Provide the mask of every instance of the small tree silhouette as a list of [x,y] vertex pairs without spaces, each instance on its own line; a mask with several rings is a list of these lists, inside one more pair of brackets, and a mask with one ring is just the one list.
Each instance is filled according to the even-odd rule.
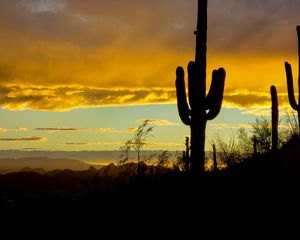
[[235,164],[240,162],[242,158],[241,155],[240,148],[236,141],[234,134],[232,133],[228,142],[226,142],[220,137],[219,133],[216,133],[212,141],[212,145],[219,150],[216,154],[221,162],[224,166],[229,167]]
[[132,140],[127,140],[120,148],[119,150],[122,152],[120,156],[120,159],[118,163],[121,165],[123,165],[127,163],[130,157],[131,156],[129,156],[132,144]]
[[122,153],[120,156],[121,160],[119,160],[119,164],[126,164],[128,161],[130,157],[130,151],[132,150],[136,151],[137,155],[137,161],[140,162],[142,157],[141,154],[143,147],[148,144],[147,139],[147,138],[151,136],[150,134],[153,130],[153,126],[148,126],[149,122],[149,120],[145,120],[136,130],[133,137],[125,142],[120,148],[120,150]]
[[144,146],[148,144],[147,139],[150,135],[149,134],[153,131],[153,127],[152,126],[148,126],[149,122],[149,120],[145,120],[138,128],[135,132],[134,135],[134,136],[131,141],[131,145],[133,150],[137,152],[137,160],[138,162],[141,161],[141,152]]

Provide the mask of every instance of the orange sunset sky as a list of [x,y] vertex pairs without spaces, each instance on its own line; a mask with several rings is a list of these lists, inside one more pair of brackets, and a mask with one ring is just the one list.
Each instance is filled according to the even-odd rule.
[[[111,150],[118,149],[122,143],[132,135],[132,129],[138,126],[143,119],[151,119],[154,126],[154,135],[148,148],[178,150],[183,149],[184,137],[189,134],[189,128],[182,124],[177,113],[175,89],[175,70],[178,65],[187,66],[188,62],[194,59],[195,43],[194,33],[197,17],[197,0],[191,0],[63,0],[0,0],[0,115],[0,149],[73,150]],[[225,68],[227,73],[223,108],[219,116],[208,124],[208,139],[218,130],[225,138],[233,130],[243,126],[247,127],[257,116],[269,114],[271,106],[270,85],[276,85],[279,95],[280,109],[289,108],[287,95],[284,62],[289,61],[293,67],[295,80],[298,74],[296,25],[300,25],[300,0],[209,0],[208,19],[208,75],[207,84],[210,84],[212,70],[221,66]]]

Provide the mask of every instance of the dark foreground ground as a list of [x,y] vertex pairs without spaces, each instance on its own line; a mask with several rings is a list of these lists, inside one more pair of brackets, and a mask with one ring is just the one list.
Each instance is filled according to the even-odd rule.
[[29,235],[40,229],[45,233],[57,233],[63,230],[71,234],[82,233],[96,233],[100,234],[136,236],[143,240],[147,236],[155,239],[163,232],[169,236],[183,236],[183,239],[199,239],[186,236],[210,236],[203,239],[212,239],[216,235],[229,236],[238,235],[240,239],[250,238],[259,240],[264,233],[267,239],[280,233],[284,233],[283,239],[299,239],[300,225],[300,159],[298,153],[300,148],[296,144],[296,150],[284,149],[275,154],[270,154],[246,161],[225,171],[214,173],[208,173],[198,178],[186,173],[159,169],[151,172],[147,170],[142,175],[137,173],[137,165],[133,164],[121,167],[111,165],[104,169],[97,170],[92,168],[87,171],[75,172],[69,170],[59,171],[54,171],[43,174],[32,172],[24,172],[0,175],[0,216],[2,230],[13,229],[10,234],[17,233],[21,226],[26,228]]
[[69,178],[69,182],[66,184],[55,178],[28,172],[8,175],[2,178],[18,178],[14,185],[1,187],[1,207],[0,211],[2,226],[27,226],[33,229],[37,228],[52,232],[66,230],[73,233],[77,231],[81,232],[92,231],[107,232],[109,228],[116,229],[109,234],[119,234],[121,229],[125,229],[134,234],[141,230],[146,234],[163,231],[172,234],[187,234],[195,232],[200,235],[206,233],[211,235],[228,232],[232,233],[242,229],[249,234],[268,230],[273,233],[283,229],[284,224],[290,223],[288,233],[299,228],[300,205],[299,188],[299,177],[257,176],[250,177],[208,174],[198,179],[182,174],[170,174],[154,178],[136,178],[126,185],[122,185],[114,189],[94,189],[79,183],[80,181]]

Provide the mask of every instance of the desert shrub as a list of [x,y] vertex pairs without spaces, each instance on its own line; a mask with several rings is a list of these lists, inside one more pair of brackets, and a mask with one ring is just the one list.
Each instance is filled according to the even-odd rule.
[[224,141],[220,136],[219,133],[216,133],[214,138],[213,138],[212,142],[216,147],[217,156],[218,162],[218,168],[229,167],[241,161],[242,158],[239,145],[236,143],[236,139],[234,134],[232,133],[230,137],[228,142]]

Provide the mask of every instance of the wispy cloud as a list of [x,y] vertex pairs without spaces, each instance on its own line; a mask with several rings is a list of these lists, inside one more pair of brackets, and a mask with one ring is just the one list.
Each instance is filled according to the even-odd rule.
[[108,142],[102,141],[104,142],[98,142],[94,144],[101,145],[108,145],[117,146],[121,146],[121,145],[125,143],[123,142]]
[[140,119],[139,122],[141,124],[145,123],[146,121],[150,124],[151,124],[159,126],[176,126],[180,124],[176,123],[173,123],[167,120],[157,119]]
[[89,143],[79,142],[68,142],[63,144],[68,145],[79,145],[80,146],[85,145],[89,145]]
[[97,132],[104,133],[123,133],[126,131],[118,130],[117,130],[113,128],[100,128],[96,130]]
[[20,148],[20,150],[31,151],[38,151],[42,149],[40,148],[33,148],[27,147],[29,148]]
[[89,129],[85,128],[35,128],[35,130],[40,131],[46,131],[51,133],[52,132],[68,131],[85,131]]
[[41,137],[29,137],[27,138],[0,138],[0,142],[42,142],[47,140],[47,138]]
[[214,129],[238,129],[243,128],[247,129],[253,127],[249,124],[236,124],[226,123],[214,124],[210,123],[209,126]]
[[25,132],[29,130],[26,128],[20,127],[16,127],[18,128],[7,129],[9,128],[0,128],[0,132]]
[[127,131],[130,133],[134,133],[139,129],[135,127],[131,127],[130,129],[129,127]]

